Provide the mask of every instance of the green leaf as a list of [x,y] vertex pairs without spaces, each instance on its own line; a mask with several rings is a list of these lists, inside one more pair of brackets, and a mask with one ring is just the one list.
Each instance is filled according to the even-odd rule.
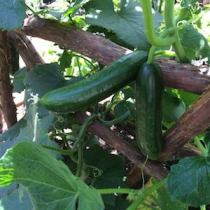
[[[144,31],[143,16],[142,10],[138,0],[134,0],[130,1],[122,0],[120,2],[120,10],[118,11],[115,10],[112,0],[100,1],[102,0],[93,0],[84,5],[88,13],[86,16],[87,23],[105,28],[110,31],[116,34],[118,38],[126,43],[133,48],[138,48],[143,50],[147,50],[150,46],[147,41]],[[155,15],[156,27],[160,22],[160,15],[156,14]]]
[[5,30],[11,30],[16,28],[20,28],[22,26],[24,18],[26,17],[26,6],[23,0],[10,0],[4,1],[6,0],[0,0],[0,28],[4,29]]
[[20,93],[21,92],[25,89],[25,78],[27,73],[26,68],[22,68],[24,69],[21,69],[16,72],[15,71],[13,82],[13,91],[16,92]]
[[188,92],[181,90],[178,91],[181,98],[186,105],[189,106],[193,103],[197,101],[199,97],[198,95]]
[[112,188],[114,187],[125,186],[125,182],[123,180],[124,175],[125,177],[124,162],[122,158],[122,157],[116,155],[110,154],[106,151],[105,151],[99,146],[95,145],[85,152],[84,157],[85,155],[85,160],[88,165],[91,165],[97,168],[101,171],[101,174],[97,176],[93,179],[94,185],[95,187],[100,188],[107,188],[111,187]]
[[170,123],[175,121],[185,112],[186,108],[184,103],[177,97],[168,92],[164,92],[163,100],[162,104],[163,110],[163,120],[166,122]]
[[48,131],[53,122],[54,117],[53,113],[47,113],[47,115],[40,115],[39,108],[36,104],[31,104],[27,110],[27,111],[23,119],[22,119],[13,126],[7,131],[1,135],[0,136],[0,141],[12,141],[15,143],[14,144],[24,140],[25,141],[29,141],[33,140],[33,142],[36,142],[42,144],[49,145],[51,146],[56,144],[49,139],[48,135]]
[[30,193],[34,205],[36,209],[55,210],[61,209],[76,210],[76,205],[78,201],[78,210],[103,210],[104,206],[100,196],[95,189],[89,187],[81,180],[73,175],[66,165],[60,161],[57,160],[38,144],[27,142],[17,144],[14,148],[7,151],[5,155],[0,160],[0,186],[4,186],[15,181],[25,186]]
[[32,210],[34,209],[32,205],[31,198],[30,200],[29,193],[23,187],[15,185],[13,185],[2,189],[1,187],[0,192],[0,209],[3,210],[21,209],[22,210]]
[[33,70],[33,71],[28,72],[26,76],[26,82],[25,80],[26,86],[26,87],[32,91],[34,95],[35,94],[38,94],[39,98],[40,97],[47,92],[53,89],[55,89],[65,85],[65,80],[59,68],[59,65],[56,63],[50,63],[52,64],[47,64],[37,65]]
[[189,60],[196,59],[207,58],[205,57],[210,58],[210,47],[209,47],[207,39],[200,33],[199,32],[192,24],[185,22],[184,24],[180,24],[178,31],[181,41],[182,44],[184,48],[185,52],[186,55]]
[[66,50],[65,49],[59,60],[60,62],[60,67],[63,72],[65,71],[65,69],[71,66],[72,58],[73,57],[71,53]]
[[114,113],[115,117],[119,117],[121,116],[130,110],[130,106],[132,106],[131,102],[126,101],[122,100],[124,101],[121,101],[115,105],[114,109]]
[[182,201],[182,202],[190,205],[191,206],[198,207],[202,205],[209,204],[210,204],[210,157],[207,158],[203,157],[188,157],[190,158],[185,158],[181,160],[178,164],[172,166],[172,167],[167,179],[167,187],[172,198],[178,200]]

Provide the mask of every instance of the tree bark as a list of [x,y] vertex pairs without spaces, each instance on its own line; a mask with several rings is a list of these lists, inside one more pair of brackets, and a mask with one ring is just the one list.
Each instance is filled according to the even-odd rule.
[[12,63],[11,50],[8,37],[7,32],[3,31],[0,31],[0,86],[1,94],[0,96],[1,100],[2,110],[7,126],[7,127],[11,127],[13,125],[17,122],[16,109],[12,94],[12,87],[10,83],[10,76],[9,74],[12,70]]

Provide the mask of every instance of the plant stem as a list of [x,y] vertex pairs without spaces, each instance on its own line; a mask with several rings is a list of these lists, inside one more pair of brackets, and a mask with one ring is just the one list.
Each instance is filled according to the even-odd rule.
[[163,0],[160,0],[159,5],[159,7],[158,10],[160,14],[162,11]]
[[82,174],[84,166],[83,155],[83,142],[85,138],[84,135],[85,137],[85,132],[86,132],[88,127],[97,116],[96,115],[92,115],[85,119],[85,120],[79,132],[77,140],[74,145],[73,147],[73,151],[75,151],[77,148],[78,156],[77,167],[76,176],[79,176],[79,178]]
[[161,187],[165,184],[165,180],[165,179],[158,182],[147,188],[145,188],[139,192],[139,195],[137,199],[129,206],[127,210],[137,210],[139,206],[144,200],[146,197],[150,195],[155,191]]
[[169,38],[166,38],[164,39],[156,35],[154,30],[154,26],[152,13],[152,9],[151,0],[141,0],[142,10],[143,8],[144,20],[144,25],[146,33],[147,38],[151,45],[157,46],[161,47],[170,46],[175,40],[173,36]]
[[152,46],[149,51],[147,62],[149,64],[151,64],[153,62],[156,48],[155,46]]
[[124,114],[112,120],[108,121],[102,120],[104,119],[99,119],[104,125],[109,126],[109,127],[113,125],[118,124],[123,121],[127,119],[131,114],[130,111],[126,111]]
[[166,57],[175,57],[176,56],[175,52],[168,50],[159,50],[155,52],[155,56],[156,56],[163,57],[161,56]]
[[[166,27],[167,29],[175,27],[174,20],[174,0],[165,0],[165,8],[164,15]],[[175,30],[175,42],[173,43],[173,47],[176,53],[176,54],[180,61],[186,61],[185,51],[184,50],[179,37],[178,32],[179,31]]]
[[200,210],[206,210],[206,205],[202,205],[200,208]]
[[197,138],[196,138],[194,142],[195,144],[201,152],[204,157],[207,157],[208,155],[208,149],[205,148],[201,142],[201,140]]
[[97,191],[101,194],[127,194],[132,193],[136,193],[140,190],[136,190],[127,188],[110,188],[106,189],[97,189]]

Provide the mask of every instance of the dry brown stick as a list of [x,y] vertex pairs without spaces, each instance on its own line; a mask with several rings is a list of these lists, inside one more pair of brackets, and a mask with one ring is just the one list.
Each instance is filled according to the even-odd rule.
[[36,50],[31,42],[26,36],[25,34],[17,31],[16,32],[12,31],[8,33],[13,43],[20,54],[24,62],[29,70],[33,68],[35,65],[39,64],[43,64],[44,62],[40,55],[36,52]]
[[[117,150],[124,155],[132,162],[137,166],[143,167],[146,158],[134,149],[120,137],[112,131],[107,128],[99,123],[94,123],[90,128],[94,134],[100,137],[108,144]],[[161,179],[166,176],[167,172],[167,171],[163,166],[158,163],[152,162],[153,161],[148,161],[144,168],[145,173],[146,173],[159,179]],[[32,68],[36,65],[36,59],[33,59],[33,57],[29,56],[32,52],[29,52],[25,51],[25,47],[24,46],[29,42],[22,43],[24,42],[20,42],[19,45],[18,50],[21,55],[27,52],[27,54],[23,56],[24,61],[27,60]],[[77,119],[82,123],[83,121],[86,117],[85,113],[81,113],[76,115]],[[33,50],[33,53],[37,53],[38,56],[37,52]],[[42,60],[38,61],[42,63]],[[32,60],[28,61],[28,59]]]
[[185,144],[198,134],[204,131],[208,128],[210,127],[210,86],[207,91],[203,94],[201,96],[199,100],[191,106],[189,110],[182,116],[172,128],[167,131],[164,138],[165,142],[164,148],[161,156],[163,161],[167,159],[177,151]]
[[[96,121],[91,124],[91,125],[88,130],[95,135],[96,135],[102,139],[110,146],[115,149],[126,157],[136,166],[143,168],[143,169],[145,173],[158,179],[160,179],[164,178],[167,174],[168,173],[167,169],[163,167],[160,163],[148,160],[146,162],[146,157],[142,155],[139,151],[136,150],[121,137],[102,124]],[[74,115],[76,119],[79,123],[83,123],[84,121],[88,116],[88,115],[82,112],[79,112]]]
[[[41,19],[37,17],[31,17],[26,19],[25,23],[22,29],[27,35],[37,37],[54,42],[59,45],[65,48],[70,49],[77,52],[89,57],[105,65],[109,64],[123,55],[131,51],[116,44],[104,38],[85,31],[83,31],[72,26],[65,26],[60,24],[55,21]],[[205,75],[201,75],[198,68],[189,64],[183,65],[184,64],[179,64],[170,60],[165,59],[157,61],[160,65],[163,71],[165,82],[167,86],[181,89],[199,94],[203,92],[206,87],[210,84],[210,77]]]
[[7,126],[7,127],[11,127],[13,125],[17,122],[16,109],[12,94],[12,88],[10,82],[10,77],[9,73],[12,68],[12,61],[9,41],[8,37],[7,32],[3,31],[0,31],[0,89],[1,93],[0,93],[2,109]]

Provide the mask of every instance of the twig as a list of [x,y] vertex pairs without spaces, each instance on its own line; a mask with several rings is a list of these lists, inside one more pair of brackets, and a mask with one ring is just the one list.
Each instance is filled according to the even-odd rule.
[[14,104],[12,93],[12,88],[10,82],[10,76],[9,74],[13,67],[12,66],[12,59],[10,46],[9,41],[7,34],[8,33],[4,31],[0,31],[0,84],[1,96],[0,94],[2,110],[7,126],[7,127],[11,127],[13,125],[17,122],[16,109],[15,102]]
[[33,68],[35,65],[39,64],[43,64],[44,62],[40,55],[39,55],[31,42],[24,33],[11,31],[10,33],[9,31],[9,36],[19,53],[23,60],[29,70]]

